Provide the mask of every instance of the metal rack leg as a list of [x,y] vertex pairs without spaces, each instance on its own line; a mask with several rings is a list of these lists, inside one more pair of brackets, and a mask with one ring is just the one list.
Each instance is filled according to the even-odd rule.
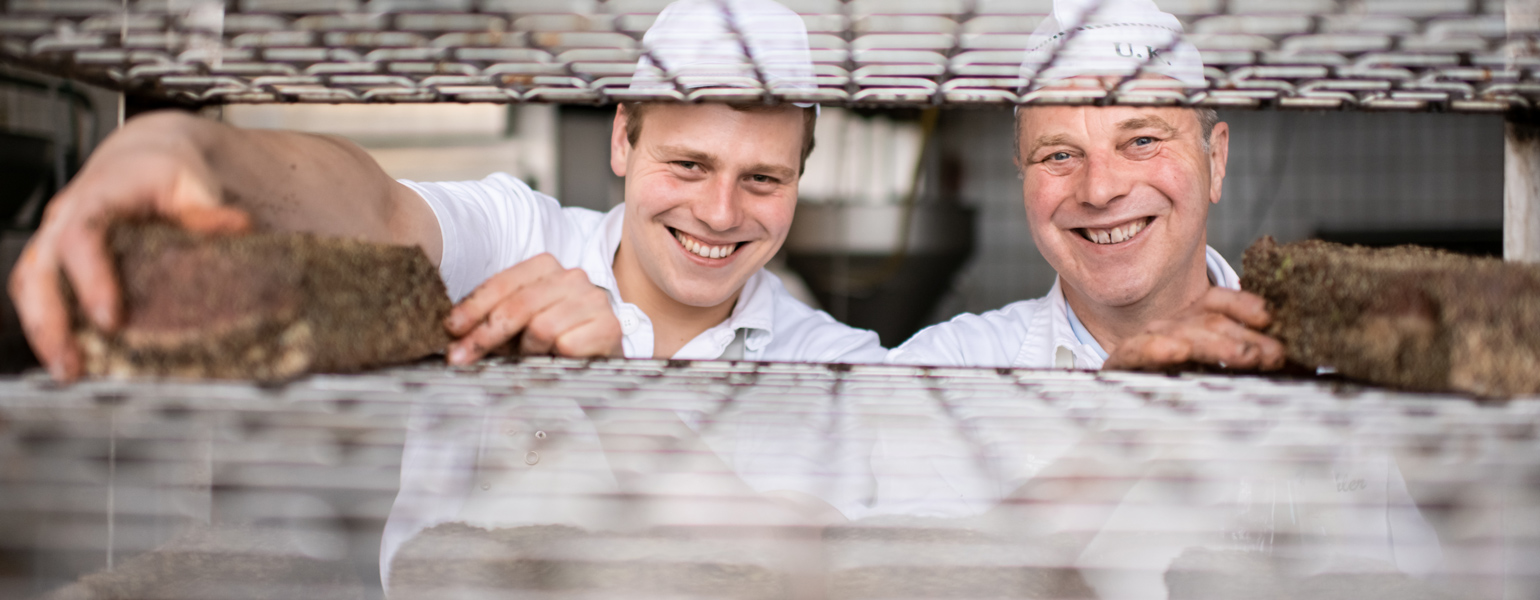
[[[1505,131],[1504,258],[1509,261],[1540,262],[1540,121],[1534,109],[1521,112],[1513,112],[1508,116]],[[1540,27],[1540,0],[1508,0],[1505,5],[1507,28],[1511,36],[1518,34],[1532,36]],[[1515,47],[1517,52],[1531,55],[1536,52],[1532,44],[1524,47]]]
[[1509,116],[1505,128],[1504,240],[1504,259],[1508,261],[1540,262],[1540,129],[1532,114]]

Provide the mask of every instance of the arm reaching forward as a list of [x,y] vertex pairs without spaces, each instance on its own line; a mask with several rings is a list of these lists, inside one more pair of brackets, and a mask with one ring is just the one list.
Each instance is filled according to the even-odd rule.
[[253,229],[308,232],[402,245],[419,245],[437,265],[443,244],[432,210],[416,193],[393,180],[361,149],[343,139],[291,132],[244,130],[182,113],[164,112],[137,117],[107,139],[70,183],[50,202],[42,223],[13,270],[8,287],[31,346],[55,378],[67,380],[80,375],[80,356],[69,335],[68,313],[57,278],[67,277],[86,316],[105,331],[114,331],[120,320],[120,290],[105,245],[106,230],[115,221],[132,218],[159,217],[193,231],[235,233]]

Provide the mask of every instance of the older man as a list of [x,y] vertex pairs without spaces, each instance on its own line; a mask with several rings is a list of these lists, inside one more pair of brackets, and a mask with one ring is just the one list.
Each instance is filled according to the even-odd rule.
[[[1284,359],[1280,343],[1256,331],[1270,322],[1261,298],[1238,290],[1237,274],[1205,241],[1208,206],[1221,200],[1230,131],[1212,110],[1175,107],[1106,106],[1034,106],[1017,111],[1015,160],[1021,173],[1028,225],[1037,248],[1059,274],[1049,295],[978,315],[966,314],[922,331],[887,356],[890,362],[913,364],[1093,369],[1156,367],[1194,361],[1239,368],[1278,368]],[[1140,78],[1198,87],[1205,84],[1196,48],[1180,40],[1181,23],[1148,0],[1113,0],[1097,3],[1057,0],[1052,14],[1035,33],[1023,65],[1023,76],[1056,85],[1097,84]]]
[[[435,261],[457,305],[444,325],[456,339],[447,350],[452,363],[467,363],[517,337],[520,351],[561,355],[842,362],[879,361],[883,352],[874,333],[845,326],[793,299],[763,266],[778,251],[791,225],[799,176],[812,146],[816,106],[628,103],[616,108],[610,167],[625,180],[625,203],[606,213],[562,206],[504,173],[469,182],[425,183],[392,180],[358,147],[339,139],[289,132],[243,130],[182,114],[164,113],[137,118],[107,140],[72,184],[59,195],[12,276],[10,289],[34,350],[57,378],[77,377],[80,358],[68,335],[67,313],[56,281],[61,271],[72,282],[87,316],[108,331],[119,323],[118,288],[103,248],[106,225],[118,219],[156,214],[199,232],[239,232],[250,228],[315,232],[420,247]],[[756,70],[746,66],[739,45],[722,46],[720,38],[740,30],[763,78],[775,89],[812,85],[806,29],[797,14],[769,0],[682,0],[665,9],[643,40],[651,55],[642,59],[634,89],[736,85]]]

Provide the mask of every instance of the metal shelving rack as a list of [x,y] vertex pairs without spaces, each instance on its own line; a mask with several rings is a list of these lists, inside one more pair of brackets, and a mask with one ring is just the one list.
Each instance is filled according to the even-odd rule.
[[[0,595],[87,598],[121,593],[191,597],[367,597],[382,524],[401,479],[401,446],[413,435],[465,440],[478,454],[466,483],[471,494],[505,492],[500,483],[528,472],[585,472],[562,459],[560,440],[620,423],[633,443],[600,449],[619,474],[660,476],[687,487],[718,485],[691,458],[703,443],[719,451],[747,481],[801,481],[808,494],[838,506],[852,483],[884,485],[881,501],[949,488],[962,517],[942,510],[904,521],[902,509],[824,530],[810,567],[806,545],[780,546],[785,563],[751,565],[790,596],[1112,596],[1119,585],[1166,585],[1173,598],[1201,596],[1236,582],[1322,597],[1356,586],[1389,595],[1415,587],[1430,597],[1521,598],[1540,593],[1540,406],[1534,398],[1488,403],[1322,382],[1235,377],[859,366],[530,359],[455,370],[427,364],[351,376],[317,376],[278,386],[207,382],[94,382],[60,388],[36,376],[0,380]],[[1494,113],[1508,118],[1508,258],[1540,260],[1539,1],[1517,0],[1166,0],[1207,64],[1205,89],[1162,88],[1130,77],[1111,88],[1042,93],[1017,76],[1025,39],[1052,5],[1045,0],[782,0],[805,17],[812,39],[818,90],[778,95],[760,87],[639,93],[626,90],[643,35],[665,0],[0,0],[0,61],[125,91],[128,103],[192,105],[280,102],[545,102],[603,104],[625,99],[810,101],[857,106],[978,106],[1053,103],[1196,105],[1234,108]],[[640,477],[606,490],[527,489],[526,497],[605,501],[632,521],[606,539],[547,536],[531,548],[467,530],[446,531],[400,554],[410,573],[455,575],[414,580],[425,598],[508,590],[578,598],[647,590],[668,594],[755,595],[750,588],[690,589],[688,563],[718,574],[740,568],[721,539],[786,541],[811,528],[670,521],[667,515],[710,515],[712,507]],[[1346,580],[1310,575],[1310,560],[1384,541],[1349,524],[1400,522],[1411,496],[1437,543],[1402,526],[1390,553],[1439,551],[1443,557],[1416,578],[1387,572],[1373,560]],[[879,442],[892,451],[881,475],[855,451]],[[1171,572],[1140,551],[1192,549]],[[1340,499],[1377,485],[1379,513]],[[750,507],[756,499],[741,490],[707,495],[715,502]],[[652,578],[620,578],[610,565],[652,568]],[[467,560],[456,548],[481,548],[504,562]],[[630,558],[592,550],[629,547]],[[720,440],[742,434],[732,452]]]
[[[279,597],[353,597],[368,586],[381,528],[398,488],[465,508],[397,551],[392,586],[402,597],[596,596],[695,594],[744,597],[1119,597],[1115,590],[1169,588],[1171,598],[1220,597],[1239,585],[1313,597],[1521,598],[1540,593],[1540,403],[1531,398],[1484,406],[1463,398],[1404,394],[1337,383],[1226,376],[726,362],[564,360],[543,358],[451,369],[425,364],[350,376],[316,376],[275,387],[213,382],[91,382],[60,388],[39,376],[0,381],[0,547],[34,561],[6,569],[62,597],[249,597],[254,588]],[[790,510],[755,493],[760,488],[798,492],[840,510],[850,522]]]
[[[1534,30],[1510,27],[1506,15],[1525,3],[1494,0],[1178,0],[1162,6],[1179,16],[1207,66],[1207,89],[1159,89],[1131,82],[1112,90],[1082,91],[1070,96],[1023,93],[1018,71],[1027,36],[1052,6],[1048,0],[789,0],[785,4],[802,14],[810,32],[818,89],[783,98],[843,104],[945,105],[1053,102],[1168,103],[1229,107],[1496,112],[1530,108],[1540,98]],[[116,88],[194,104],[237,102],[609,102],[640,97],[625,89],[641,52],[640,38],[666,2],[661,0],[166,0],[10,0],[0,24],[0,57]],[[722,98],[718,91],[660,91],[658,99]],[[763,88],[738,91],[738,98],[775,95]]]

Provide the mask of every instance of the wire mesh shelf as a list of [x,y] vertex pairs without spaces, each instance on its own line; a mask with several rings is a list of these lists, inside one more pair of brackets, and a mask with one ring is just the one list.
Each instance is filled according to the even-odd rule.
[[41,376],[0,380],[0,594],[9,597],[355,597],[376,582],[382,532],[393,597],[957,597],[1164,598],[1236,597],[1237,589],[1291,597],[1512,598],[1540,594],[1540,403],[1531,398],[1493,404],[1316,381],[1223,376],[759,363],[531,359],[458,369],[422,365],[350,376],[317,376],[274,387],[226,383],[86,383],[58,388]]
[[1177,15],[1205,63],[1206,88],[1186,88],[1130,77],[1089,89],[1039,91],[1019,73],[1028,36],[1052,8],[1050,0],[786,0],[808,26],[817,89],[791,92],[770,89],[751,77],[743,87],[636,92],[627,89],[644,47],[639,40],[668,2],[664,0],[10,0],[0,15],[0,59],[75,78],[189,104],[292,102],[516,102],[609,103],[622,100],[793,100],[845,105],[1175,104],[1217,107],[1486,112],[1530,109],[1540,97],[1535,31],[1509,28],[1502,0],[1166,0],[1160,8]]

